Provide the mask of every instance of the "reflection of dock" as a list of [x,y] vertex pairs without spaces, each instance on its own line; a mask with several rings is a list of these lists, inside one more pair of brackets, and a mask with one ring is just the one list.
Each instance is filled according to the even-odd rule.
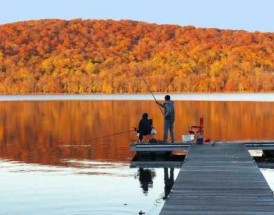
[[187,155],[169,196],[164,205],[160,214],[162,215],[175,214],[236,214],[273,214],[274,208],[274,203],[273,194],[262,174],[254,161],[248,152],[247,147],[243,144],[237,144],[216,143],[212,144],[207,144],[199,145],[195,144],[191,145]]
[[167,157],[164,156],[163,158],[158,156],[154,157],[148,156],[140,156],[142,157],[135,155],[131,162],[131,166],[129,167],[134,168],[138,167],[141,168],[180,168],[182,165],[185,155],[171,155]]

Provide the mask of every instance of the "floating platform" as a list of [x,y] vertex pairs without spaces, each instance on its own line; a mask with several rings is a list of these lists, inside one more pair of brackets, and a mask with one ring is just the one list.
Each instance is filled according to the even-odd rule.
[[179,142],[173,143],[161,142],[157,142],[159,143],[132,143],[130,147],[132,151],[139,152],[171,152],[184,150],[188,150],[190,145],[190,143],[183,143]]
[[[188,150],[191,144],[194,144],[194,142],[177,142],[173,143],[163,142],[159,142],[155,143],[131,143],[130,147],[132,151],[134,151],[138,153],[147,152],[171,152],[184,150]],[[248,150],[274,150],[274,140],[242,140],[240,141],[213,141],[208,143],[204,143],[205,145],[224,144],[241,144],[245,146]]]

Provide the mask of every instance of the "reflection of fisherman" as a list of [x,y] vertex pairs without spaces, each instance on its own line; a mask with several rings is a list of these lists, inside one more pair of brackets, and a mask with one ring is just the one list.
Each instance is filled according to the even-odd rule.
[[169,176],[168,169],[169,168],[164,168],[164,174],[165,190],[165,194],[163,198],[163,199],[167,199],[171,189],[174,183],[174,168],[170,168],[170,174]]
[[164,136],[163,141],[166,142],[167,140],[168,135],[168,131],[170,132],[171,142],[172,144],[174,141],[174,122],[175,116],[174,105],[173,101],[170,100],[170,95],[166,95],[165,97],[165,101],[163,104],[157,101],[157,104],[163,108],[164,108]]
[[148,192],[148,188],[151,188],[153,186],[153,182],[152,179],[155,175],[156,174],[150,171],[152,170],[147,169],[139,168],[139,179],[141,187],[142,188],[144,193],[147,194]]

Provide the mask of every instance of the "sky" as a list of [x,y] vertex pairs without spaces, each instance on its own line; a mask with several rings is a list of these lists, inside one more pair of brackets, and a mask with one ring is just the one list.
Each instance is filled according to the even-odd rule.
[[140,21],[159,24],[173,24],[183,26],[191,25],[196,27],[238,30],[269,32],[274,32],[274,0],[5,0],[1,3],[0,12],[0,24],[10,23],[20,21],[46,19],[51,19],[55,18],[69,20],[78,18],[85,19],[107,19],[120,20],[122,19]]

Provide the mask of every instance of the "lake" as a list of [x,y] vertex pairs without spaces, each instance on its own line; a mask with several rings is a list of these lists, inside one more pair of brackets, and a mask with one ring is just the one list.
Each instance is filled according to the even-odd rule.
[[[137,214],[141,211],[154,215],[159,214],[168,190],[166,179],[167,173],[172,175],[175,179],[180,169],[148,168],[143,169],[129,167],[134,154],[129,150],[130,143],[136,141],[136,132],[132,129],[137,126],[142,113],[147,112],[153,120],[153,124],[157,131],[156,139],[162,139],[163,133],[163,115],[150,94],[144,95],[76,95],[0,96],[0,200],[1,204],[0,215],[65,214]],[[175,127],[176,140],[181,140],[181,135],[188,133],[189,126],[198,124],[200,116],[204,118],[204,137],[213,140],[237,140],[274,139],[274,94],[171,94],[175,101],[176,114]],[[270,169],[261,169],[272,190],[274,190],[274,171]],[[156,98],[160,100],[165,96],[157,93]]]

